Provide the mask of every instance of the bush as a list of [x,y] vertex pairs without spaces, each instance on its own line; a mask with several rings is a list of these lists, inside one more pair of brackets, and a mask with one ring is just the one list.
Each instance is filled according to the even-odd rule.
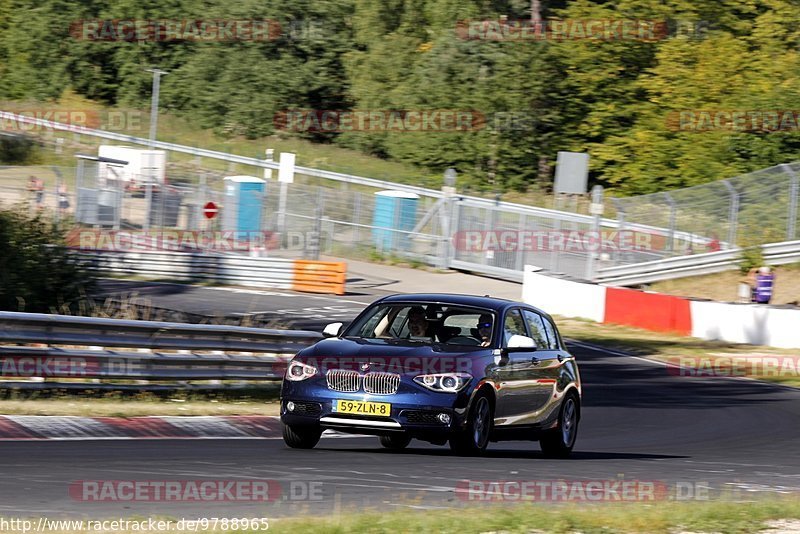
[[22,165],[35,163],[37,160],[37,154],[38,142],[31,137],[20,134],[0,132],[0,164],[13,165]]
[[0,286],[0,311],[52,312],[73,307],[92,288],[93,280],[76,262],[69,254],[64,242],[64,235],[53,221],[41,213],[29,217],[27,206],[21,205],[13,209],[0,209]]
[[744,274],[748,273],[750,269],[760,267],[765,265],[761,246],[757,245],[743,248],[741,254],[741,260],[739,264],[740,271]]

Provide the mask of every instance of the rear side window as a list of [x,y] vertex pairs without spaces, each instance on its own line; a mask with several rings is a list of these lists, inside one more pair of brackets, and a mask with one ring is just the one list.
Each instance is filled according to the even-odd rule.
[[519,308],[508,311],[504,320],[504,345],[508,345],[507,344],[512,335],[516,335],[527,336],[527,334]]
[[553,350],[559,350],[559,339],[557,330],[553,323],[548,319],[544,318],[543,322],[546,330],[549,343],[549,348]]
[[523,310],[523,314],[532,338],[535,341],[537,348],[541,349],[552,348],[548,342],[548,335],[545,326],[546,321],[538,314],[529,310]]

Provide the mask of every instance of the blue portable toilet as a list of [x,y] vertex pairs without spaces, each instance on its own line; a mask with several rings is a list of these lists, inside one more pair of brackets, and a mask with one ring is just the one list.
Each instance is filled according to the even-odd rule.
[[375,207],[373,217],[373,240],[377,249],[383,251],[388,250],[407,249],[410,242],[408,234],[395,231],[398,230],[407,232],[413,230],[417,221],[417,211],[419,195],[395,190],[388,190],[375,193]]
[[230,176],[225,178],[225,203],[223,213],[223,230],[238,232],[259,232],[261,228],[261,218],[265,193],[265,180],[251,176]]

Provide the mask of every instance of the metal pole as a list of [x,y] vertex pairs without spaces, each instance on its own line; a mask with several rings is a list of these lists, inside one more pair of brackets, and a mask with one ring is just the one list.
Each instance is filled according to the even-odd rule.
[[152,182],[148,181],[145,185],[145,201],[146,211],[143,224],[143,230],[147,232],[150,228],[150,223],[151,215],[153,212],[153,197]]
[[787,241],[795,240],[796,230],[798,195],[798,191],[799,187],[797,174],[796,174],[789,164],[782,164],[781,166],[784,171],[789,175],[790,179],[789,208],[787,227]]
[[75,211],[76,217],[76,222],[85,222],[83,213],[86,208],[83,204],[84,197],[80,193],[83,186],[84,160],[79,157],[76,170],[76,207]]
[[153,79],[151,105],[150,122],[149,139],[150,143],[149,146],[152,150],[154,147],[154,141],[156,140],[158,116],[158,104],[160,92],[160,77],[163,73],[165,76],[169,72],[158,69],[146,69],[148,72],[152,72],[154,75]]
[[282,236],[285,230],[286,211],[288,188],[288,184],[285,182],[280,182],[280,183],[278,215],[277,224],[278,231]]
[[[625,229],[625,225],[626,213],[623,205],[621,201],[617,197],[612,197],[611,199],[615,206],[618,224],[617,228],[619,233],[623,232]],[[615,266],[619,261],[619,253],[614,251],[613,256]]]
[[313,260],[319,260],[321,243],[320,244],[321,238],[322,220],[324,213],[325,192],[324,188],[320,187],[318,189],[318,198],[315,215],[315,226],[314,231],[309,240],[310,257]]
[[[599,185],[595,185],[592,189],[592,202],[590,209],[593,216],[591,233],[596,236],[598,241],[599,246],[602,246],[602,236],[600,236],[600,228],[601,216],[603,212],[603,187]],[[585,278],[589,281],[593,281],[595,277],[595,260],[600,252],[591,250],[587,252],[587,260]]]
[[669,224],[667,241],[666,248],[669,252],[674,252],[674,238],[676,222],[676,204],[674,200],[669,193],[663,193],[664,196],[667,202],[670,206]]
[[739,200],[739,194],[733,186],[728,180],[723,180],[722,183],[728,190],[730,194],[731,200],[729,215],[729,225],[728,248],[733,248],[736,246],[737,224],[738,220]]

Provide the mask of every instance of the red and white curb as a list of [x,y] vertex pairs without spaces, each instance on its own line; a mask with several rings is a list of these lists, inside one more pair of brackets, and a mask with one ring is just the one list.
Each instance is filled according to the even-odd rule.
[[263,439],[282,437],[279,418],[274,416],[155,416],[124,418],[116,417],[42,416],[3,415],[0,419],[0,440],[74,440],[97,439]]
[[[126,418],[116,417],[44,416],[0,415],[0,441],[61,440],[130,440],[153,439],[280,439],[282,435],[279,417],[275,416],[151,416]],[[364,437],[353,434],[347,434],[326,430],[322,436],[327,438]]]

